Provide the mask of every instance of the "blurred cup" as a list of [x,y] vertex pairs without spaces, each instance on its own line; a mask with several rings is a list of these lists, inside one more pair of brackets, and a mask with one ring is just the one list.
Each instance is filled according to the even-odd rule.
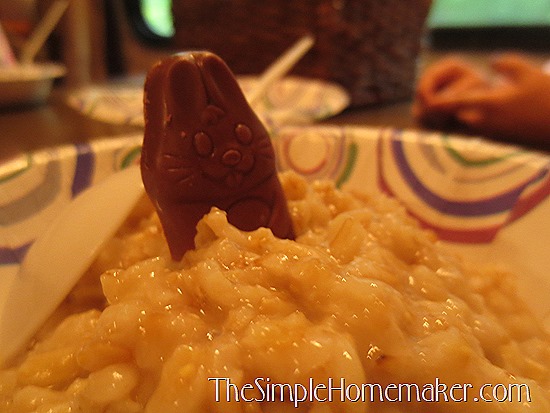
[[352,107],[402,100],[411,98],[416,78],[417,64],[425,23],[431,4],[430,0],[192,0],[173,0],[175,32],[175,46],[181,49],[208,49],[221,56],[236,74],[256,74],[261,72],[300,37],[309,32],[317,39],[314,47],[296,66],[292,74],[332,81],[343,85],[350,95]]

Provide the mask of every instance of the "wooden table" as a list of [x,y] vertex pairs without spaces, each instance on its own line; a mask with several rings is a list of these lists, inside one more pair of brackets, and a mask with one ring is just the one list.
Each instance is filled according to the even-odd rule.
[[0,161],[22,152],[26,152],[63,144],[84,142],[96,138],[112,136],[128,133],[139,133],[140,128],[128,125],[116,125],[97,121],[86,116],[67,105],[64,99],[65,91],[55,89],[47,103],[43,105],[10,109],[0,109]]
[[[143,129],[136,126],[111,124],[89,118],[71,107],[65,102],[66,91],[59,89],[54,92],[46,104],[38,106],[12,109],[0,109],[0,161],[21,153],[62,144],[83,142],[98,138],[133,133],[140,133]],[[401,128],[415,127],[410,112],[410,102],[401,102],[366,109],[350,110],[324,122],[329,123],[380,126],[393,126]]]

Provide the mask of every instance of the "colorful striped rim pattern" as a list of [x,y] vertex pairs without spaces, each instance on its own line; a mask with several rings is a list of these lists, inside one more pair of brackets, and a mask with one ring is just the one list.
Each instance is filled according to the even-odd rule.
[[[382,191],[398,198],[423,225],[435,231],[441,239],[457,243],[490,243],[502,229],[537,209],[547,209],[550,220],[550,156],[508,146],[491,144],[481,140],[388,129],[344,127],[295,127],[281,129],[273,138],[280,170],[295,170],[310,180],[325,178],[333,180],[337,186],[372,192]],[[0,165],[0,264],[16,264],[20,262],[27,248],[71,199],[83,190],[119,170],[139,161],[141,135],[97,140],[87,144],[59,147],[20,156]]]

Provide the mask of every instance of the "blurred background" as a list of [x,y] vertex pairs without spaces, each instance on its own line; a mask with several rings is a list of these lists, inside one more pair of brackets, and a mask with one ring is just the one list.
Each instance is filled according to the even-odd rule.
[[[265,51],[269,59],[297,38],[293,32],[299,25],[305,30],[311,22],[297,20],[296,15],[319,6],[324,2],[302,1],[303,7],[292,6],[293,2],[267,1],[255,6],[249,1],[222,2],[214,0],[73,0],[40,57],[63,62],[69,70],[64,81],[71,85],[103,80],[115,76],[145,72],[155,60],[169,52],[188,47],[215,46],[215,42],[205,35],[206,31],[225,34],[232,29],[231,12],[240,13],[238,6],[250,11],[249,15],[236,15],[235,18],[244,29],[243,33],[251,33],[250,25],[254,26],[257,21],[271,31],[276,25],[291,26],[281,38],[265,43],[272,46],[276,40],[282,45],[271,53]],[[525,50],[546,51],[550,43],[550,0],[435,0],[430,7],[421,46],[430,50],[520,48]],[[0,21],[15,51],[20,47],[52,0],[0,0]],[[394,9],[392,24],[407,26],[409,20],[422,19],[430,6],[428,1],[412,0],[408,2],[386,1]],[[237,5],[221,19],[214,11],[222,3],[233,3]],[[332,1],[339,8],[348,7],[354,1]],[[255,27],[257,38],[247,40],[252,43],[262,40],[259,28]],[[309,13],[312,19],[319,17],[319,13]],[[353,50],[345,50],[346,53],[358,53]],[[347,23],[360,19],[356,16]],[[358,12],[357,6],[350,13]],[[278,4],[280,11],[274,11]],[[357,2],[367,4],[376,2]],[[225,23],[228,27],[219,27]]]
[[[343,113],[329,120],[334,123],[411,128],[419,126],[411,114],[416,82],[428,65],[451,53],[463,53],[474,65],[487,65],[493,53],[505,50],[519,50],[543,65],[550,56],[550,0],[262,0],[70,0],[68,8],[36,58],[37,62],[54,61],[66,67],[66,74],[56,80],[54,93],[48,107],[25,112],[5,111],[0,118],[4,132],[3,141],[14,147],[11,136],[19,136],[31,115],[44,125],[42,135],[19,146],[25,149],[130,130],[123,125],[117,129],[77,117],[66,109],[66,92],[90,85],[110,85],[121,80],[141,87],[144,75],[153,64],[166,55],[183,50],[208,49],[220,55],[237,74],[259,74],[306,32],[316,37],[314,48],[294,67],[293,74],[330,81],[342,85],[351,97],[350,105]],[[0,0],[0,23],[16,56],[55,0]],[[52,137],[53,119],[67,119],[65,129],[58,137]]]

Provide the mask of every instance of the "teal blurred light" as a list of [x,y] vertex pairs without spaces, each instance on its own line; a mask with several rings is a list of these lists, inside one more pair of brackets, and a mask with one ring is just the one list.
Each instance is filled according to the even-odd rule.
[[448,28],[504,27],[527,27],[550,26],[550,0],[435,0],[428,21],[428,26],[433,29]]
[[140,0],[140,9],[145,22],[151,31],[156,34],[163,37],[172,37],[174,34],[174,28],[172,14],[171,10],[172,0]]

